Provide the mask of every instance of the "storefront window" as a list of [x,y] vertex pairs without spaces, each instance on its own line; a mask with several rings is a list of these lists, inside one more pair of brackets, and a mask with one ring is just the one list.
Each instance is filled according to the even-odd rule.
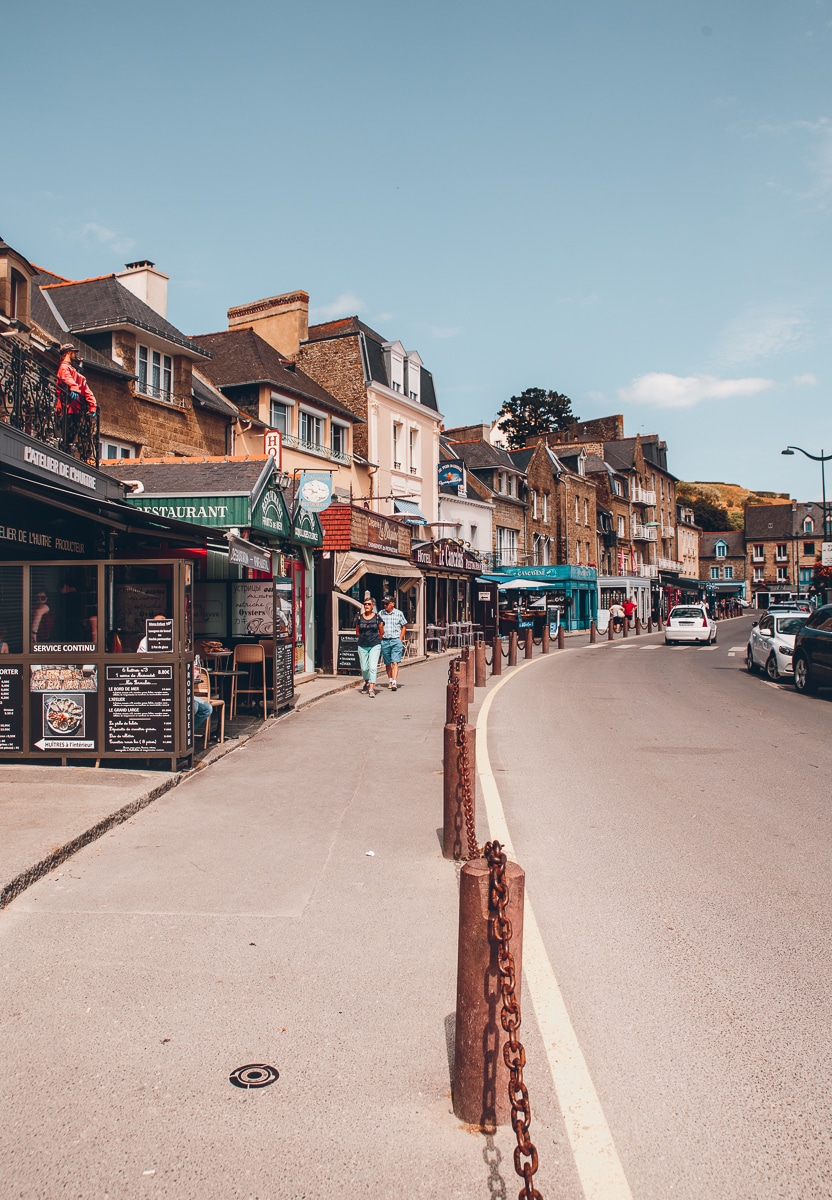
[[96,566],[34,566],[30,567],[30,599],[29,632],[30,646],[34,649],[39,647],[59,649],[77,645],[79,651],[91,652],[97,648],[98,634],[98,572]]
[[131,565],[106,567],[105,602],[106,649],[110,652],[136,652],[140,642],[146,633],[146,622],[155,617],[173,618],[171,567],[166,565]]
[[22,568],[2,566],[0,570],[0,653],[18,654],[23,652]]

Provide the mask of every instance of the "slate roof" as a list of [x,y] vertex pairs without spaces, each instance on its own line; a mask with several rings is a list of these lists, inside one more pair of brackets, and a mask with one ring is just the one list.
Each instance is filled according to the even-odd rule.
[[719,532],[704,532],[700,533],[699,552],[701,558],[708,558],[715,557],[715,547],[718,542],[722,541],[727,544],[727,552],[726,557],[745,557],[745,535],[743,530],[730,530]]
[[252,385],[265,384],[324,406],[332,413],[353,423],[363,420],[344,406],[321,385],[307,375],[250,328],[194,336],[191,340],[199,347],[211,354],[213,360],[202,368],[202,372],[220,389]]
[[821,538],[823,533],[823,513],[821,504],[812,502],[791,502],[768,505],[748,505],[745,510],[745,536],[748,541],[781,538],[789,538],[803,535],[803,522],[807,516],[814,520],[814,532],[805,537]]
[[155,335],[201,357],[210,357],[208,352],[198,347],[179,330],[125,287],[115,275],[111,274],[92,279],[65,283],[51,283],[41,285],[70,330],[77,333],[90,332],[102,327],[127,324]]
[[530,448],[527,447],[507,452],[517,468],[525,472],[527,470],[535,451],[534,447]]
[[[192,371],[192,389],[194,401],[201,407],[211,411],[217,412],[233,420],[241,416],[239,408],[224,396],[207,380],[201,377],[197,372]],[[262,424],[246,412],[245,421],[254,421],[258,424]]]
[[142,480],[147,495],[168,496],[184,496],[252,494],[267,467],[274,468],[274,460],[266,457],[258,458],[209,457],[200,458],[173,458],[161,460],[127,459],[107,465],[106,472],[119,479]]
[[62,318],[56,306],[47,300],[47,296],[51,296],[51,292],[42,293],[41,288],[63,281],[61,277],[42,270],[34,278],[30,293],[30,313],[32,321],[49,337],[59,344],[71,342],[76,347],[82,371],[92,366],[124,379],[134,379],[135,375],[98,351],[89,347],[79,338],[69,332],[66,321]]
[[[308,331],[307,342],[314,342],[358,335],[361,343],[363,360],[369,380],[391,387],[385,363],[383,347],[388,340],[363,322],[357,316],[353,316],[311,326]],[[438,412],[438,405],[433,374],[422,365],[420,372],[420,403],[424,406]]]
[[508,469],[516,471],[524,471],[513,460],[507,451],[492,446],[489,442],[480,440],[469,442],[449,442],[450,446],[454,451],[466,464],[471,470],[484,469]]

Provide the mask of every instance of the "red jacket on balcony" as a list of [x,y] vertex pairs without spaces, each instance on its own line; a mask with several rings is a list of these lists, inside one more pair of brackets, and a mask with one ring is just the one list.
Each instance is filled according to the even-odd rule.
[[[97,405],[95,397],[88,385],[86,379],[74,366],[72,360],[76,354],[75,347],[63,351],[57,374],[58,382],[64,384],[68,391],[67,412],[74,415],[81,412],[81,400],[84,399],[88,412],[95,412]],[[56,407],[58,412],[62,412],[63,404],[62,388],[58,387],[57,392],[57,398]]]

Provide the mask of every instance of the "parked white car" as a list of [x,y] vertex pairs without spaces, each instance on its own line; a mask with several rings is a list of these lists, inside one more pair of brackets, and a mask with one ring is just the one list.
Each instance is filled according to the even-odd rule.
[[782,612],[768,612],[751,628],[746,658],[747,670],[752,673],[758,669],[764,670],[771,681],[777,681],[781,676],[793,676],[793,656],[796,636],[808,619],[808,614],[793,610]]
[[717,639],[717,629],[716,624],[703,605],[678,605],[670,610],[665,627],[665,644],[672,644],[680,642],[692,642],[700,644],[714,644]]

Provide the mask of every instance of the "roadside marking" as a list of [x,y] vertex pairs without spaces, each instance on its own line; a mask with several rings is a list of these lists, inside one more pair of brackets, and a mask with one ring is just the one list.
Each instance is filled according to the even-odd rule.
[[[523,969],[547,1056],[550,1070],[584,1196],[588,1200],[632,1200],[632,1195],[599,1099],[573,1027],[538,926],[527,888],[525,899]],[[502,842],[509,858],[516,860],[497,784],[492,771],[487,745],[487,725],[491,704],[497,692],[521,670],[545,660],[541,657],[519,665],[512,674],[503,677],[485,699],[477,719],[478,772],[491,837]]]

